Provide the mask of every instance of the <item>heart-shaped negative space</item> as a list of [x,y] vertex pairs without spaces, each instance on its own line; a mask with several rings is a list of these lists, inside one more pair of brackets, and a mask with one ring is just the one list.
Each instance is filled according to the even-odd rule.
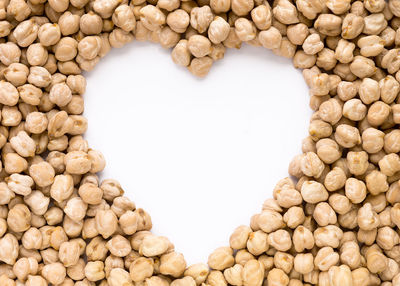
[[[154,222],[152,231],[173,241],[178,252],[184,253],[188,264],[206,260],[210,251],[227,242],[228,235],[238,224],[246,224],[250,216],[258,210],[258,202],[270,196],[276,182],[287,174],[287,163],[299,152],[300,142],[306,135],[309,107],[304,104],[308,97],[302,74],[292,68],[289,61],[255,47],[248,46],[225,57],[225,62],[214,69],[212,75],[200,81],[174,66],[167,54],[152,44],[135,43],[114,51],[102,61],[98,68],[88,74],[87,94],[93,94],[97,96],[86,96],[86,109],[84,114],[91,123],[85,137],[94,149],[102,150],[109,166],[102,173],[103,178],[116,178],[124,188],[125,194],[150,213]],[[113,70],[119,70],[117,77],[109,77]],[[292,85],[284,85],[286,77],[291,79]],[[142,68],[132,70],[132,63]],[[170,71],[170,76],[165,77],[165,71]],[[111,101],[109,94],[116,94]],[[292,132],[282,132],[291,128]],[[115,148],[117,140],[119,148]]]
[[[11,286],[200,286],[283,286],[312,285],[345,286],[400,286],[400,156],[400,105],[399,0],[277,0],[271,1],[243,0],[0,0],[0,93],[1,115],[0,140],[1,151],[0,194],[0,286]],[[173,62],[188,69],[194,76],[205,77],[214,63],[222,59],[227,49],[240,48],[243,43],[272,50],[274,54],[292,59],[294,66],[303,70],[304,80],[310,88],[310,106],[315,112],[311,117],[307,136],[302,142],[302,154],[294,157],[289,166],[289,177],[280,180],[273,189],[272,198],[265,200],[261,211],[251,217],[249,225],[238,226],[230,236],[229,246],[219,247],[209,255],[207,263],[189,265],[168,238],[151,233],[152,222],[149,214],[126,197],[120,182],[111,179],[103,180],[97,175],[105,169],[105,160],[101,152],[90,148],[83,136],[87,128],[87,120],[83,115],[86,81],[81,72],[91,70],[113,48],[119,48],[134,40],[158,42],[163,48],[170,49]],[[227,81],[232,85],[251,86],[252,82],[247,76],[252,70],[238,80]],[[138,92],[151,94],[151,87],[159,83],[150,70],[148,88]],[[115,148],[120,148],[121,138],[111,130],[101,130],[115,138]],[[269,82],[265,81],[257,96],[268,96]],[[241,74],[245,68],[241,64],[223,75],[228,78],[232,72]],[[280,84],[292,85],[294,81],[288,74]],[[111,70],[106,80],[123,72]],[[165,100],[173,87],[164,86]],[[281,141],[279,134],[290,130],[277,131],[273,139]],[[194,89],[205,82],[197,82],[188,88]],[[130,168],[128,155],[122,164]],[[109,94],[110,102],[116,99],[112,90]],[[131,89],[135,91],[135,79],[131,78]],[[229,101],[232,96],[227,92],[223,99]],[[104,112],[104,117],[112,116],[113,111]],[[170,66],[163,77],[170,77]],[[250,193],[243,187],[243,197]],[[132,68],[142,69],[131,62]],[[206,96],[214,96],[211,89]],[[280,93],[271,96],[285,96]]]

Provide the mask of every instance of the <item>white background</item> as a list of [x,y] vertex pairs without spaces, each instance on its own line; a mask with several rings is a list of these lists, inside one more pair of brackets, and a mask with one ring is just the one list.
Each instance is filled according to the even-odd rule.
[[206,262],[209,253],[217,247],[227,245],[230,234],[236,226],[249,223],[250,216],[259,211],[263,201],[271,195],[271,191],[277,181],[287,175],[287,167],[292,157],[300,152],[301,141],[306,135],[310,115],[308,91],[300,71],[294,69],[290,61],[276,56],[265,49],[245,46],[240,50],[229,50],[222,61],[216,62],[206,79],[197,79],[185,69],[175,66],[170,57],[170,53],[153,44],[133,42],[122,49],[114,49],[88,76],[88,87],[85,95],[86,115],[89,120],[89,128],[86,136],[91,147],[102,151],[107,161],[107,166],[102,178],[114,178],[120,181],[126,193],[136,204],[149,212],[153,220],[153,232],[167,236],[184,255],[188,263]]

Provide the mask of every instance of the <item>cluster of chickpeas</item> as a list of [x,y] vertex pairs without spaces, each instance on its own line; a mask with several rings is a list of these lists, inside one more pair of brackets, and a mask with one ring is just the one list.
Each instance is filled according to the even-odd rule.
[[[0,0],[0,286],[228,286],[290,286],[311,285],[334,286],[400,286],[400,47],[400,0],[274,0],[84,0]],[[172,51],[172,60],[197,76],[205,76],[215,61],[223,58],[226,48],[239,48],[244,42],[272,50],[275,54],[292,59],[295,67],[303,69],[304,78],[310,88],[310,106],[315,112],[310,120],[309,135],[302,143],[302,154],[295,157],[289,167],[290,178],[283,179],[274,187],[273,198],[265,200],[261,212],[252,217],[249,226],[239,226],[230,237],[229,246],[216,249],[209,257],[208,264],[187,265],[184,258],[167,238],[151,234],[151,217],[126,197],[120,184],[114,180],[100,180],[96,174],[104,169],[105,161],[101,152],[90,149],[83,135],[87,128],[87,120],[83,117],[86,82],[82,72],[91,70],[112,47],[121,47],[133,40],[157,42]]]

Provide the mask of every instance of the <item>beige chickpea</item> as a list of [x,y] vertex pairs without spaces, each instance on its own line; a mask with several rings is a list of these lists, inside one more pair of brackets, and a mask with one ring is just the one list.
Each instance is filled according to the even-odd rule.
[[335,137],[337,143],[346,148],[350,148],[353,147],[358,144],[361,143],[361,137],[358,129],[349,125],[345,124],[341,124],[336,128]]
[[188,43],[188,48],[191,53],[196,57],[200,58],[205,56],[209,54],[211,51],[211,42],[206,37],[199,35],[194,35],[189,38]]
[[382,173],[387,176],[392,176],[397,172],[400,170],[400,159],[398,155],[394,153],[389,153],[391,154],[385,155],[378,161],[379,167]]
[[79,188],[79,194],[83,201],[87,204],[91,204],[95,205],[101,203],[102,196],[104,191],[95,185],[90,183],[87,183],[82,185]]
[[378,55],[382,52],[384,48],[383,41],[379,36],[375,35],[370,35],[372,36],[368,36],[360,38],[357,42],[358,47],[360,48],[360,52],[362,56],[369,57],[373,57]]
[[264,5],[260,5],[251,10],[251,16],[252,20],[256,26],[259,30],[265,30],[271,27],[272,21],[272,17],[271,19],[272,13],[271,8],[269,4],[265,3]]
[[362,146],[364,150],[371,154],[379,152],[384,146],[384,140],[385,134],[381,131],[377,129],[373,128],[367,128],[362,134]]
[[260,229],[267,233],[269,233],[277,230],[283,227],[283,219],[282,215],[275,211],[269,210],[265,210],[261,212],[261,213],[257,218],[257,224]]
[[321,119],[329,123],[334,124],[335,124],[341,119],[342,115],[342,107],[338,101],[338,100],[334,99],[330,99],[328,100],[323,102],[319,107],[319,115]]
[[104,267],[104,263],[101,261],[88,261],[85,267],[85,274],[86,278],[90,281],[97,281],[101,280],[105,278]]
[[36,228],[32,227],[26,231],[22,237],[22,245],[27,249],[40,249],[42,245],[42,235],[40,231]]
[[96,227],[98,232],[105,238],[107,238],[114,234],[117,228],[118,222],[116,215],[110,210],[98,210],[95,217],[96,221]]
[[1,285],[8,286],[14,286],[16,285],[14,280],[10,278],[5,274],[2,274],[0,277],[0,281]]
[[109,275],[107,279],[109,286],[116,286],[123,285],[132,286],[134,285],[131,278],[130,277],[129,272],[128,272],[121,268],[115,268],[111,270]]
[[218,44],[225,40],[228,36],[230,29],[230,27],[228,23],[222,18],[217,16],[214,20],[210,23],[208,31],[208,36],[211,42],[215,44]]
[[333,248],[339,247],[338,246],[343,235],[343,231],[338,227],[334,225],[329,225],[327,226],[317,228],[314,232],[315,244],[319,247],[329,246]]
[[258,231],[250,233],[249,238],[247,242],[247,248],[251,254],[255,255],[259,255],[267,251],[269,247],[268,242],[268,238],[267,234],[260,230],[258,230]]
[[302,47],[305,53],[311,55],[313,55],[319,53],[324,47],[323,43],[320,38],[319,34],[311,34],[305,39],[303,45],[302,43]]
[[81,56],[86,60],[92,60],[96,58],[100,50],[101,46],[101,41],[100,37],[96,36],[88,36],[84,38],[78,43],[78,47],[79,55]]
[[41,276],[31,275],[29,275],[27,280],[26,282],[26,286],[43,286],[47,285],[47,283],[45,279]]
[[89,35],[96,35],[102,32],[103,23],[102,18],[98,15],[92,12],[88,12],[90,13],[85,14],[80,17],[80,29],[84,34]]
[[[180,279],[176,279],[173,281],[172,281],[170,285],[175,286],[181,286],[185,285],[189,286],[193,286],[197,285],[195,281],[192,277],[188,276],[187,276]],[[156,285],[163,285],[164,281],[160,282],[153,282],[156,283],[161,283]],[[157,276],[153,276],[153,277],[149,279],[159,278]],[[147,282],[150,281],[146,279],[147,284],[150,285],[154,285]]]
[[15,105],[18,101],[19,97],[19,93],[18,91],[11,83],[3,81],[0,81],[0,103],[6,105],[11,106]]
[[366,186],[363,181],[358,180],[354,178],[348,178],[346,182],[345,188],[346,196],[350,199],[352,203],[356,204],[361,202],[365,199],[366,195]]
[[376,101],[369,107],[367,117],[369,123],[373,126],[378,126],[384,123],[390,113],[390,106],[385,103],[381,101]]
[[301,189],[301,194],[304,200],[305,201],[309,203],[316,203],[327,200],[328,198],[328,193],[325,188],[321,183],[314,181],[308,181],[303,184],[303,185]]
[[60,208],[56,207],[52,207],[48,209],[44,215],[44,219],[45,218],[48,225],[56,225],[62,222],[63,218],[63,212]]
[[29,173],[37,185],[41,187],[45,187],[51,185],[54,181],[55,172],[53,168],[49,163],[45,162],[41,162],[36,164],[32,164],[29,168]]
[[280,286],[284,286],[289,285],[289,278],[287,274],[282,270],[277,268],[274,268],[268,272],[267,279],[267,285]]
[[343,116],[344,116],[349,119],[355,121],[359,121],[365,118],[365,117],[367,113],[367,107],[363,104],[361,100],[352,98],[348,101],[346,101],[343,107]]
[[120,235],[115,235],[108,241],[106,245],[107,249],[111,252],[112,255],[119,257],[124,257],[130,253],[132,249],[129,241],[124,237]]
[[335,56],[338,61],[342,63],[348,63],[352,62],[353,58],[353,54],[355,47],[356,47],[354,43],[348,41],[343,39],[340,39],[336,48],[335,52]]
[[89,157],[88,154],[82,151],[74,151],[67,153],[67,154],[64,159],[64,164],[65,162],[67,172],[71,173],[72,174],[83,174],[88,172],[91,168],[91,162]]
[[359,267],[361,263],[361,259],[360,250],[358,243],[355,241],[347,241],[341,246],[340,251],[340,261],[347,265],[352,269]]
[[19,46],[23,47],[27,47],[34,42],[37,37],[39,28],[37,24],[33,21],[31,20],[27,20],[18,24],[16,28],[15,29],[14,28],[13,35]]
[[375,211],[374,211],[369,203],[365,203],[358,211],[357,221],[360,228],[364,230],[369,231],[379,226],[379,217]]
[[276,198],[279,205],[285,208],[289,208],[293,206],[299,205],[301,204],[303,200],[301,195],[298,191],[293,188],[283,188],[283,189],[276,193]]
[[234,263],[233,250],[229,247],[220,247],[210,254],[208,258],[208,265],[213,269],[218,270],[222,270],[229,267],[232,267]]
[[15,173],[19,173],[27,169],[28,168],[28,164],[26,160],[22,157],[16,153],[6,153],[3,158],[4,168],[6,172],[10,174]]
[[371,60],[361,56],[356,56],[353,61],[350,65],[350,69],[352,73],[360,78],[364,78],[368,77],[372,75],[376,72],[376,68],[374,62]]
[[288,209],[283,218],[288,227],[293,229],[295,228],[304,222],[305,218],[304,212],[302,208],[300,207],[292,207]]
[[309,32],[308,28],[305,24],[301,23],[297,24],[288,26],[287,32],[287,36],[288,38],[293,44],[298,45],[303,45],[304,42],[309,34]]
[[271,266],[271,267],[274,265],[276,267],[283,270],[285,273],[289,274],[293,269],[294,257],[290,254],[283,252],[277,251],[274,255],[273,259],[273,263]]
[[378,171],[374,170],[366,176],[365,181],[366,179],[366,185],[369,192],[374,195],[385,192],[388,190],[389,186],[387,182],[387,177],[385,174]]
[[[73,34],[79,31],[80,23],[80,16],[74,14],[69,11],[65,11],[60,17],[58,22],[58,31],[56,30],[57,28],[52,28],[48,25],[46,29],[41,27],[39,31],[39,39],[41,40],[41,44],[45,46],[54,45],[60,40],[61,34],[64,36],[68,36]],[[41,30],[44,30],[41,37]]]
[[196,285],[200,285],[200,284],[205,282],[206,278],[207,278],[210,271],[207,265],[203,263],[198,263],[190,266],[185,270],[184,275],[186,277],[191,277],[196,284]]
[[289,233],[285,230],[280,229],[276,231],[269,234],[268,237],[268,243],[277,250],[280,251],[286,251],[291,248],[292,244],[292,240]]
[[1,238],[0,239],[0,261],[2,261],[10,265],[16,264],[15,263],[18,256],[19,248],[18,240],[17,240],[13,234],[7,233]]
[[385,226],[386,227],[379,228],[378,231],[376,239],[377,244],[383,249],[385,250],[389,250],[393,248],[399,241],[399,236],[391,227]]
[[274,27],[270,27],[269,29],[261,31],[258,35],[258,39],[261,44],[264,48],[271,49],[278,49],[281,45],[282,40],[282,36],[279,31],[279,30]]
[[42,269],[42,274],[45,279],[50,283],[55,284],[55,285],[60,284],[65,280],[66,274],[66,270],[64,266],[60,263],[56,262],[57,263],[53,263],[45,265]]
[[290,24],[298,23],[299,22],[296,8],[290,1],[286,0],[279,0],[273,9],[273,14],[276,19],[280,22],[287,25]]
[[322,139],[318,141],[316,145],[318,158],[319,157],[324,163],[329,164],[333,163],[336,161],[341,157],[342,153],[339,147],[339,146],[334,140],[326,138],[327,139]]
[[146,28],[150,30],[150,31],[154,31],[158,29],[166,22],[166,18],[162,11],[160,10],[156,7],[152,5],[148,5],[140,9],[140,20]]
[[391,217],[392,222],[398,226],[400,225],[400,204],[398,203],[396,203],[391,209],[390,211]]
[[324,202],[322,202],[317,204],[314,211],[313,216],[315,220],[319,226],[326,226],[331,224],[335,224],[337,221],[336,213],[335,212],[328,203]]
[[64,37],[59,40],[59,41],[55,46],[54,48],[55,54],[56,59],[62,61],[68,61],[74,59],[78,52],[78,42],[74,39],[70,37]]
[[231,0],[231,8],[234,13],[239,16],[243,16],[246,15],[253,9],[254,5],[254,1],[252,0]]
[[367,171],[368,167],[368,155],[365,151],[357,152],[352,152],[352,151],[347,154],[347,162],[349,170],[352,174],[357,175],[362,175]]
[[7,188],[8,186],[9,190],[19,195],[27,196],[28,195],[32,192],[33,181],[31,177],[22,175],[20,174],[12,174],[9,178],[7,184]]
[[56,24],[47,23],[40,26],[38,33],[38,37],[41,45],[46,46],[44,47],[55,45],[59,41],[61,37],[61,33],[60,26]]
[[178,33],[182,33],[185,32],[189,24],[190,18],[187,12],[182,9],[178,9],[168,14],[166,21],[166,22],[170,28],[174,31]]
[[300,164],[302,172],[306,175],[310,177],[312,177],[319,178],[321,175],[325,167],[324,163],[319,159],[318,155],[312,152],[308,152],[303,156]]
[[74,185],[72,176],[68,175],[59,175],[55,176],[54,181],[50,189],[50,194],[51,196],[55,201],[60,203],[68,198],[69,198],[73,191],[73,187]]
[[262,263],[254,259],[250,260],[244,265],[242,273],[243,281],[243,285],[262,285],[262,284],[264,277],[264,268]]
[[334,248],[326,246],[319,249],[314,259],[314,263],[317,268],[322,271],[327,271],[333,266],[337,264],[339,260],[339,254],[332,249]]
[[378,273],[385,270],[387,266],[388,261],[387,257],[374,247],[370,247],[366,252],[365,256],[367,261],[367,267],[370,272],[374,273]]
[[16,86],[20,86],[26,83],[29,72],[29,71],[28,67],[22,64],[18,63],[11,63],[4,71],[4,76],[12,85]]
[[0,43],[0,62],[8,67],[11,63],[15,63],[19,62],[21,55],[21,51],[17,45],[11,42],[6,42],[8,43]]
[[317,59],[316,64],[317,66],[322,68],[326,70],[331,70],[336,66],[337,62],[334,51],[331,50],[327,48],[323,48],[317,55]]
[[228,12],[231,6],[231,1],[229,0],[210,0],[210,6],[215,13]]
[[256,28],[253,23],[245,18],[238,18],[235,22],[235,30],[236,34],[240,40],[244,42],[253,40],[256,36]]
[[387,22],[383,14],[381,13],[376,13],[365,17],[364,20],[365,25],[363,31],[364,34],[371,35],[376,35],[383,31],[386,27],[387,26]]
[[343,285],[347,285],[348,286],[353,285],[352,274],[350,268],[346,265],[343,265],[339,266],[333,266],[329,269],[328,273],[329,277],[330,285],[335,286]]
[[[7,204],[15,197],[15,193],[11,190],[5,182],[1,182],[0,185],[0,204],[3,205]],[[7,211],[2,217],[6,218],[8,213],[8,208],[5,206],[4,206]]]
[[304,254],[297,254],[294,259],[294,269],[298,272],[302,274],[306,274],[310,272],[314,269],[314,258],[312,254],[311,253],[308,253]]
[[386,153],[396,153],[400,152],[400,134],[399,130],[393,130],[385,135],[384,140],[384,149]]
[[63,12],[68,9],[69,3],[69,1],[67,0],[51,0],[48,2],[50,6],[54,11],[59,13],[62,12]]
[[29,46],[27,50],[27,57],[28,63],[32,66],[42,66],[47,62],[48,58],[48,51],[40,43],[36,43]]
[[236,249],[242,249],[246,247],[247,240],[249,239],[249,236],[252,232],[251,228],[247,226],[242,225],[242,226],[237,227],[230,237],[230,244],[231,248]]
[[192,59],[192,60],[188,68],[189,71],[193,74],[199,77],[203,77],[207,75],[213,63],[213,61],[210,57],[206,56],[205,57],[197,58]]
[[60,261],[64,264],[65,267],[69,267],[77,264],[79,260],[80,256],[80,247],[78,242],[76,241],[67,241],[60,244],[59,253],[59,257]]
[[8,215],[7,220],[8,228],[15,232],[23,232],[29,229],[30,227],[31,213],[29,209],[26,205],[22,204],[16,204],[15,206],[10,209]]
[[159,269],[161,274],[167,275],[171,275],[173,277],[177,277],[181,276],[184,272],[186,267],[186,262],[182,254],[175,252],[169,252],[171,253],[164,254],[161,256],[160,261],[160,267]]
[[50,203],[50,198],[46,197],[42,192],[38,191],[33,191],[33,192],[26,196],[24,198],[25,203],[29,206],[30,209],[35,215],[40,216],[44,214],[47,210]]
[[206,5],[207,6],[193,8],[190,13],[190,25],[200,33],[202,33],[206,31],[213,20],[213,14],[210,7]]
[[324,185],[328,191],[334,191],[338,190],[344,186],[345,186],[346,180],[346,175],[344,171],[340,168],[339,167],[335,167],[330,171],[329,171],[324,180]]
[[231,267],[224,270],[224,276],[227,282],[232,285],[242,285],[243,283],[243,277],[242,279],[243,271],[243,266],[239,264],[235,264],[235,265]]
[[187,66],[190,64],[191,58],[191,54],[187,46],[188,41],[186,40],[180,40],[176,46],[174,48],[171,53],[171,56],[174,63],[181,66]]
[[36,259],[30,257],[28,258],[24,257],[17,260],[13,267],[13,270],[19,281],[25,281],[29,275],[34,275],[37,273],[38,269],[38,263]]
[[35,86],[40,88],[45,87],[46,87],[50,84],[51,80],[51,76],[49,72],[45,68],[36,66],[34,67],[30,67],[30,72],[28,78],[28,82]]
[[[18,126],[21,122],[22,118],[22,114],[18,109],[16,106],[11,107],[9,106],[4,106],[2,110],[2,119],[1,121],[4,126],[9,126],[14,127]],[[20,130],[17,127],[15,131],[17,132]]]

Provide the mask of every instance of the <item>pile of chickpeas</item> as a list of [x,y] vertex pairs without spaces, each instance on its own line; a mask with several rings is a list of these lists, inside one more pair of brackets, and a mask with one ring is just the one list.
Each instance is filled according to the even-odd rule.
[[[290,286],[311,285],[334,286],[400,286],[400,47],[400,0],[274,0],[0,0],[0,286],[228,286]],[[292,59],[295,67],[300,68],[310,89],[310,106],[315,112],[310,120],[309,135],[302,143],[302,154],[295,157],[289,167],[289,177],[279,181],[273,191],[273,197],[265,201],[260,212],[251,218],[249,226],[239,226],[230,237],[229,246],[218,248],[209,256],[208,265],[201,263],[189,266],[167,238],[151,234],[151,217],[125,196],[123,189],[117,181],[110,179],[100,181],[97,174],[105,168],[105,161],[101,152],[89,148],[84,136],[88,122],[83,115],[86,82],[82,72],[91,70],[112,47],[119,48],[134,40],[155,42],[172,51],[172,60],[197,76],[205,76],[215,61],[223,58],[226,48],[240,48],[243,43],[264,47],[279,55]]]

